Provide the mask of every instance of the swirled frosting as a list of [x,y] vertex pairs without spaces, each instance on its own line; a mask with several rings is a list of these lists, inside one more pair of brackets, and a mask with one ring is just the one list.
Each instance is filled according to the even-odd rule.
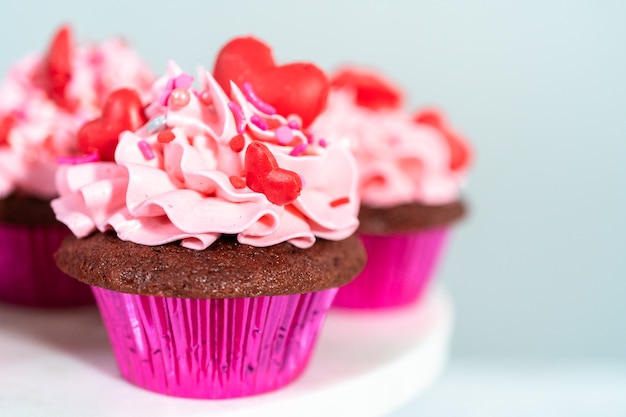
[[[152,102],[145,108],[149,123],[137,131],[121,133],[113,162],[98,162],[63,166],[56,175],[60,197],[51,203],[58,219],[66,224],[78,238],[96,231],[114,230],[120,239],[146,245],[156,245],[177,241],[187,248],[204,249],[223,234],[236,235],[239,242],[260,247],[287,241],[300,248],[311,247],[317,237],[332,240],[342,240],[357,230],[359,201],[357,191],[356,163],[348,150],[340,144],[324,147],[302,129],[297,118],[286,119],[258,100],[252,90],[243,91],[232,83],[230,99],[209,73],[200,71],[198,91],[192,88],[190,75],[184,74],[175,64],[170,64],[167,74],[154,84]],[[266,149],[280,169],[271,190],[254,191],[251,173],[259,163],[254,156],[259,149]],[[293,188],[294,197],[275,203],[272,192],[283,193],[281,186]],[[281,182],[282,174],[294,176],[296,185]]]
[[413,115],[402,109],[399,89],[391,85],[386,86],[387,81],[372,72],[358,69],[341,70],[334,78],[342,83],[336,83],[330,93],[327,107],[310,128],[316,135],[347,142],[356,158],[359,172],[359,191],[363,205],[381,208],[416,202],[428,205],[439,205],[457,200],[469,163],[469,147],[466,141],[448,126],[440,113],[434,110],[426,109]]
[[56,196],[54,176],[58,165],[56,157],[78,153],[74,132],[86,121],[93,118],[98,114],[106,96],[114,89],[125,86],[132,87],[146,96],[155,78],[149,69],[129,47],[120,38],[95,45],[72,47],[67,52],[70,72],[69,79],[62,92],[62,100],[46,89],[41,80],[43,68],[52,53],[27,56],[10,68],[0,88],[0,198],[15,192],[45,199]]

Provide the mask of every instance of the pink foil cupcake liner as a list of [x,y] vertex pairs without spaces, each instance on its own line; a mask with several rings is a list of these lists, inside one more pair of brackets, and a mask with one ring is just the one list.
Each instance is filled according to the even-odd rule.
[[54,262],[53,255],[60,245],[62,240],[71,233],[66,227],[61,225],[39,226],[0,224],[0,301],[15,304],[40,307],[67,307],[91,304],[95,301],[88,286],[68,276],[59,270]]
[[333,307],[368,309],[375,309],[396,307],[405,305],[415,302],[426,290],[434,274],[433,273],[444,247],[448,233],[448,227],[436,227],[404,235],[394,235],[378,236],[361,234],[361,239],[367,251],[368,259],[364,270],[351,282],[340,288],[333,303]]
[[172,396],[217,399],[247,396],[274,390],[287,384],[303,372],[309,360],[324,318],[337,290],[336,288],[305,294],[229,299],[188,299],[125,294],[92,286],[122,377],[143,388]]

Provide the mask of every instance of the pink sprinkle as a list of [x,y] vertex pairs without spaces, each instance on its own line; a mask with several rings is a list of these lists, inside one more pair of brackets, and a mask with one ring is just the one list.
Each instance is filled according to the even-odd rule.
[[239,104],[231,100],[228,104],[229,109],[231,110],[236,120],[238,134],[242,134],[245,132],[246,122],[245,117],[243,111],[239,105]]
[[293,133],[290,127],[286,126],[283,125],[278,127],[275,132],[276,138],[278,143],[282,145],[286,145],[290,143],[293,139]]
[[173,87],[178,88],[188,89],[192,86],[194,78],[190,75],[185,73],[182,73],[173,80]]
[[152,147],[144,140],[142,140],[138,142],[138,146],[143,155],[146,160],[151,160],[155,158],[155,156]]
[[269,126],[268,126],[267,122],[257,115],[253,115],[250,120],[253,124],[262,130],[267,130]]
[[324,148],[325,148],[329,145],[328,144],[326,140],[322,138],[323,139],[319,139],[319,146],[323,147]]
[[309,144],[313,144],[314,140],[312,136],[307,136],[307,143]]
[[288,127],[292,129],[299,129],[300,127],[300,126],[297,120],[293,120],[293,119],[288,122]]
[[165,88],[159,99],[160,104],[165,107],[167,106],[169,97],[171,93],[174,88],[175,80],[173,79],[169,79],[166,84]]
[[249,102],[255,106],[258,110],[266,114],[271,115],[276,114],[276,109],[269,104],[261,100],[255,93],[250,83],[246,81],[243,85],[243,91],[245,95]]
[[307,144],[300,144],[296,146],[295,146],[291,152],[290,153],[291,156],[298,156],[302,154],[306,150],[307,146]]
[[96,152],[92,152],[92,153],[80,156],[72,157],[64,157],[60,156],[56,158],[57,163],[60,164],[75,165],[87,163],[96,162],[100,160],[99,154]]

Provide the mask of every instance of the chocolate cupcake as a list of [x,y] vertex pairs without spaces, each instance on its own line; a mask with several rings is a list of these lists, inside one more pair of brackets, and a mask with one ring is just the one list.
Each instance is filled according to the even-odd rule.
[[[328,82],[323,72],[309,63],[291,64],[293,77],[263,78],[275,69],[269,48],[254,38],[238,38],[226,45],[218,57],[215,74],[200,72],[196,88],[192,77],[171,63],[167,74],[153,86],[154,97],[147,106],[139,105],[126,91],[112,95],[112,112],[81,129],[78,140],[99,149],[116,142],[114,160],[64,166],[58,174],[60,197],[51,203],[57,215],[77,236],[66,240],[56,255],[58,265],[71,276],[92,286],[122,375],[129,381],[147,389],[174,396],[202,398],[228,398],[256,394],[280,388],[297,377],[306,367],[323,321],[338,287],[350,281],[364,267],[365,253],[354,233],[358,226],[355,159],[342,145],[324,147],[306,132],[306,123],[316,116],[319,98],[327,96]],[[110,138],[103,134],[111,123],[140,118],[148,121],[142,128]],[[277,98],[267,93],[287,87],[301,98],[295,105],[281,94]],[[310,87],[316,92],[307,98],[297,85]],[[263,64],[252,59],[264,55]]]
[[362,69],[349,68],[337,72],[333,78],[328,107],[312,126],[312,130],[317,134],[348,143],[356,157],[359,173],[359,193],[361,198],[359,234],[368,254],[368,262],[364,271],[351,283],[340,289],[333,306],[348,308],[373,309],[396,307],[415,302],[425,291],[432,279],[452,225],[464,216],[466,207],[459,193],[470,161],[470,150],[466,141],[448,126],[440,112],[428,108],[411,115],[402,109],[402,92],[381,75]]
[[55,265],[52,255],[64,237],[70,234],[69,230],[55,219],[48,202],[57,195],[54,180],[58,157],[78,153],[74,133],[89,118],[95,117],[108,93],[119,86],[132,86],[144,92],[154,80],[149,70],[121,40],[114,40],[91,46],[74,47],[69,27],[63,27],[55,35],[47,51],[41,55],[31,55],[21,60],[10,69],[0,89],[0,271],[0,301],[40,307],[63,307],[93,303],[93,298],[88,287],[66,276]]

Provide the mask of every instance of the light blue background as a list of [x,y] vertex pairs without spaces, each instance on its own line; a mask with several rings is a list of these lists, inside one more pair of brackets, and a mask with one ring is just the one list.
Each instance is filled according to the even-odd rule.
[[94,3],[68,0],[41,3],[24,0],[0,4],[0,73],[5,74],[11,63],[29,51],[42,50],[60,22],[72,22],[79,40],[99,40],[122,33],[160,74],[168,59],[174,59],[191,73],[199,63],[210,67],[220,45],[237,34],[255,34],[272,44],[279,61],[308,59],[329,70],[346,61],[380,68],[408,90],[410,105],[436,104],[447,110],[450,119],[475,143],[477,156],[466,195],[472,207],[471,217],[457,229],[441,275],[455,299],[458,317],[453,352],[458,357],[564,360],[626,360],[626,256],[626,81],[626,2],[620,1],[426,1],[268,1],[136,2],[113,0]]

